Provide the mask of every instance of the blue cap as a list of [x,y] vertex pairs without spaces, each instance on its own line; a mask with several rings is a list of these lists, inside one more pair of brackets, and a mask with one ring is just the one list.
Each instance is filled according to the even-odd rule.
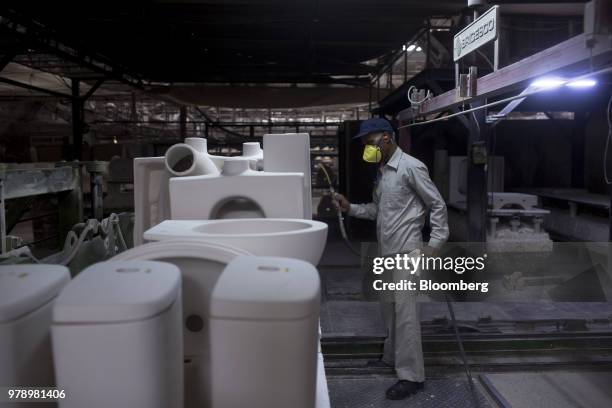
[[390,122],[383,118],[370,118],[370,119],[363,121],[360,126],[359,133],[352,139],[358,139],[368,135],[369,134],[377,132],[383,132],[387,131],[393,134],[394,130]]

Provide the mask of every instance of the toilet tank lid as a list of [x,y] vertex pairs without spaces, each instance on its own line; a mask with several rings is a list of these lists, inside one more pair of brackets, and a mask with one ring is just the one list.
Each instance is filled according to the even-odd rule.
[[36,265],[10,265],[0,266],[0,323],[11,321],[27,314],[42,306],[57,296],[62,289],[70,280],[69,270],[65,266],[55,265],[38,264]]
[[174,265],[165,262],[149,261],[108,261],[95,264],[87,268],[74,278],[59,296],[54,306],[53,317],[54,323],[97,323],[122,322],[146,319],[161,313],[171,306],[180,294],[180,285],[181,281],[180,270]]
[[234,259],[223,271],[212,292],[210,313],[212,318],[234,318],[254,320],[286,320],[303,318],[319,312],[320,287],[320,282],[318,273],[315,267],[310,263],[300,260],[288,258],[255,256],[241,256]]

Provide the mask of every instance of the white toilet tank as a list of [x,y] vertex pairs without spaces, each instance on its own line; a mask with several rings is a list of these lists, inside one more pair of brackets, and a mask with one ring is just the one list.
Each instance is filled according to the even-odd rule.
[[[71,279],[67,267],[53,265],[10,265],[0,267],[0,386],[29,386],[48,387],[55,385],[50,334],[53,305],[59,293]],[[23,402],[14,406],[27,407]],[[38,403],[34,406],[46,406]]]
[[212,385],[212,408],[313,408],[315,404],[320,284],[318,273],[314,266],[307,262],[288,258],[242,256],[229,263],[212,292],[210,329],[211,337]]
[[264,134],[263,138],[263,142],[265,154],[263,162],[264,171],[269,172],[301,172],[304,176],[303,181],[304,219],[312,219],[312,201],[311,168],[310,137],[308,133],[288,133],[286,134]]
[[57,386],[65,390],[67,398],[59,403],[60,408],[104,408],[113,407],[152,408],[183,407],[183,349],[181,318],[181,280],[179,268],[168,263],[147,261],[109,261],[93,265],[81,272],[65,289],[57,299],[53,312],[52,340],[56,371]]

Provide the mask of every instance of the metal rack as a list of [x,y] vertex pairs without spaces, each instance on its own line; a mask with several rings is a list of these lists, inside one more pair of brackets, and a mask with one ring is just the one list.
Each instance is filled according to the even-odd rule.
[[526,89],[526,82],[545,75],[568,69],[576,75],[580,75],[610,66],[612,55],[612,38],[609,34],[583,33],[519,61],[479,78],[474,78],[474,94],[470,96],[461,96],[457,89],[453,89],[423,102],[420,106],[403,110],[398,115],[401,128],[427,122],[425,119],[437,114],[438,119],[442,119],[445,111],[451,111],[461,115],[462,107],[471,108],[470,115],[458,117],[467,119],[469,132],[468,141],[468,154],[470,158],[468,166],[467,205],[468,240],[484,242],[486,235],[485,215],[487,204],[486,184],[487,180],[486,161],[479,160],[479,156],[486,155],[486,142],[490,126],[487,122],[484,107],[489,99],[509,92]]
[[[80,169],[77,163],[40,163],[35,166],[29,165],[12,165],[2,164],[0,175],[0,217],[2,221],[0,225],[0,239],[2,243],[2,254],[7,253],[6,241],[7,231],[20,221],[21,214],[11,214],[7,217],[5,201],[40,196],[48,194],[57,194],[58,199],[59,233],[62,238],[71,229],[73,225],[82,221],[83,217],[83,206]],[[18,208],[19,211],[25,211],[27,208]]]

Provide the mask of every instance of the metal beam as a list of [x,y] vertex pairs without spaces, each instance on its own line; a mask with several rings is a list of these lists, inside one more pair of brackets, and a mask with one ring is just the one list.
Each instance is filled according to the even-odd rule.
[[83,95],[82,99],[85,100],[89,99],[96,91],[105,81],[104,77],[103,79],[99,79],[87,92],[85,95]]
[[80,81],[73,78],[72,83],[72,138],[71,142],[72,148],[72,158],[80,161],[82,157],[83,128],[84,102],[80,95]]
[[[442,89],[438,83],[434,80],[430,79],[426,81],[427,86],[435,93],[441,93]],[[462,115],[457,117],[457,118],[462,125],[469,131],[470,131],[470,121],[464,116]],[[460,110],[456,107],[452,107],[450,112],[455,113],[459,111]]]
[[409,109],[400,112],[399,117],[400,121],[409,121],[414,118],[433,113],[446,110],[484,98],[488,98],[514,89],[523,85],[525,81],[563,69],[574,67],[578,64],[590,61],[597,61],[612,55],[612,40],[606,35],[581,34],[515,63],[507,66],[478,79],[477,84],[477,97],[460,99],[454,89],[424,102],[416,113]]
[[185,105],[181,105],[179,109],[179,119],[180,135],[181,139],[185,139],[186,137],[186,133],[187,113],[187,109]]
[[[487,186],[487,161],[486,154],[482,155],[483,149],[486,153],[486,142],[487,126],[484,109],[472,113],[470,121],[470,131],[468,139],[467,202],[467,220],[468,242],[486,242],[486,214],[488,201]],[[486,101],[478,101],[473,104],[474,107],[483,105]]]
[[19,21],[19,17],[15,15],[10,10],[2,10],[2,16],[0,16],[0,26],[5,27],[21,37],[26,43],[34,47],[40,47],[68,61],[70,61],[106,76],[140,89],[144,88],[142,81],[133,75],[126,74],[127,68],[114,64],[106,58],[91,52],[86,52],[83,50],[78,50],[59,41],[52,36],[52,32],[42,25],[34,22]]
[[64,172],[71,171],[73,179],[73,189],[58,194],[58,236],[59,244],[63,246],[63,240],[74,225],[84,220],[83,211],[83,194],[81,184],[81,169],[78,162],[61,162],[56,164],[56,167],[68,169]]
[[14,59],[17,54],[13,52],[5,55],[0,59],[0,72]]
[[[609,230],[608,239],[611,243],[612,241],[612,185],[607,185],[608,191],[609,191],[610,203],[610,207],[608,211],[608,216]],[[612,271],[612,254],[611,252],[608,256],[608,271]],[[612,245],[609,246],[609,251],[612,252]]]
[[[26,166],[12,165],[11,168],[6,170],[4,181],[4,198],[8,200],[18,198],[69,191],[75,188],[76,184],[75,175],[71,167],[28,168]],[[50,166],[54,166],[51,162]]]
[[[212,119],[205,120],[190,120],[189,123],[194,124],[206,124],[212,127],[235,127],[239,128],[260,127],[268,127],[269,123],[255,122],[217,122]],[[329,121],[324,123],[318,122],[286,121],[284,122],[275,122],[271,125],[274,127],[294,127],[298,125],[302,127],[324,127],[339,126],[343,122]],[[151,123],[174,124],[180,124],[180,120],[156,121],[155,122],[140,120],[94,120],[89,123],[96,124],[144,124]]]
[[90,191],[91,213],[91,218],[101,221],[103,217],[103,175],[107,168],[108,163],[103,161],[91,161],[86,163],[86,170],[88,171],[90,178]]
[[[387,61],[380,65],[377,71],[373,76],[373,80],[379,79],[386,71],[392,69],[393,65],[403,56],[405,57],[408,53],[403,49],[393,54],[387,55]],[[419,40],[422,35],[429,32],[428,27],[422,27],[404,44],[414,43]]]
[[42,88],[29,84],[17,81],[2,77],[0,77],[0,82],[25,89],[50,95],[62,98],[66,98],[68,99],[72,98],[71,95],[66,94],[59,92]]
[[570,134],[572,160],[571,161],[572,166],[571,181],[572,188],[585,188],[585,158],[586,136],[586,127],[588,119],[588,114],[583,111],[576,111],[574,114],[574,119],[572,122]]
[[[496,114],[492,115],[487,118],[487,122],[491,123],[491,128],[495,127],[498,124],[506,117],[516,109],[527,97],[524,98],[516,99],[510,102],[501,110]],[[527,87],[522,91],[520,95],[524,95],[532,90],[531,87]]]

